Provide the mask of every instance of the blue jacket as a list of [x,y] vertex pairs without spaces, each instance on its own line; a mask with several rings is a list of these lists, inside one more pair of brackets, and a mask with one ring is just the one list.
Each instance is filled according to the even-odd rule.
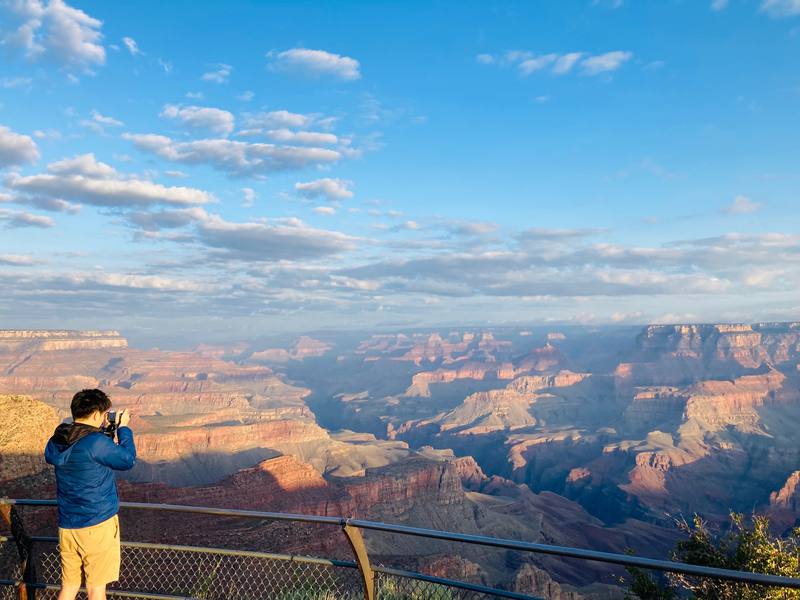
[[55,466],[57,489],[59,527],[69,529],[89,527],[114,516],[120,510],[114,470],[129,470],[135,465],[136,453],[132,431],[127,427],[118,428],[118,444],[104,434],[100,429],[80,423],[60,424],[44,449],[46,462]]

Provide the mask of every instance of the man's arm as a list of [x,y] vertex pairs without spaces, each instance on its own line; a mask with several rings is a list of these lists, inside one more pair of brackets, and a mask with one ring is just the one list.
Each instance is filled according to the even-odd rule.
[[120,426],[117,430],[117,434],[119,443],[115,444],[112,440],[105,436],[101,439],[98,435],[98,441],[95,445],[93,455],[95,459],[99,463],[116,470],[130,470],[135,464],[136,456],[136,452],[133,434],[130,428],[126,426]]

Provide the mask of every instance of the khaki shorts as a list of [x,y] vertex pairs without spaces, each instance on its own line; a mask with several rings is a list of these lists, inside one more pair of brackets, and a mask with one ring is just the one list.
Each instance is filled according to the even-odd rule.
[[119,579],[121,556],[119,523],[118,516],[116,515],[94,526],[75,529],[59,529],[59,544],[62,568],[62,585],[80,585],[84,576],[86,586],[100,586]]

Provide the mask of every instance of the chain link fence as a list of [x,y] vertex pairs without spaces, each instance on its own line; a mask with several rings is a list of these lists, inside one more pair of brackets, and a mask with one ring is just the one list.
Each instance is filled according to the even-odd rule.
[[[146,594],[157,594],[202,600],[361,600],[365,597],[362,581],[356,564],[351,562],[255,552],[123,542],[120,580],[108,586],[110,596],[115,591],[131,592],[130,597],[140,597]],[[491,600],[499,596],[454,587],[390,573],[376,571],[375,576],[375,599],[380,600]],[[33,553],[39,584],[55,586],[60,583],[60,560],[56,541],[38,538],[34,544]],[[13,541],[0,542],[0,579],[19,580],[19,564]],[[56,600],[59,590],[50,588],[36,590],[37,600]],[[13,586],[0,586],[0,600],[11,600],[17,597]]]
[[[264,553],[169,546],[154,544],[123,544],[120,580],[109,586],[109,590],[124,590],[189,597],[199,600],[225,600],[229,599],[256,600],[271,598],[278,600],[362,600],[364,596],[360,575],[354,563]],[[60,562],[56,544],[52,542],[38,542],[34,556],[37,563],[40,582],[48,584],[58,584],[60,577]]]

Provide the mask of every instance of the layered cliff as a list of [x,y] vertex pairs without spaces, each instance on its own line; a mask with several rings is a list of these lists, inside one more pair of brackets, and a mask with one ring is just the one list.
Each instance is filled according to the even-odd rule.
[[83,331],[61,330],[0,330],[0,353],[26,351],[35,351],[82,350],[116,348],[127,348],[128,342],[116,331]]
[[463,435],[474,435],[506,430],[511,431],[534,426],[541,420],[550,421],[569,420],[576,417],[586,390],[577,386],[588,379],[590,375],[566,371],[551,375],[533,375],[516,377],[503,388],[477,392],[466,397],[459,406],[430,420],[424,420],[413,426],[422,427],[432,424],[437,426],[442,433],[450,431]]

